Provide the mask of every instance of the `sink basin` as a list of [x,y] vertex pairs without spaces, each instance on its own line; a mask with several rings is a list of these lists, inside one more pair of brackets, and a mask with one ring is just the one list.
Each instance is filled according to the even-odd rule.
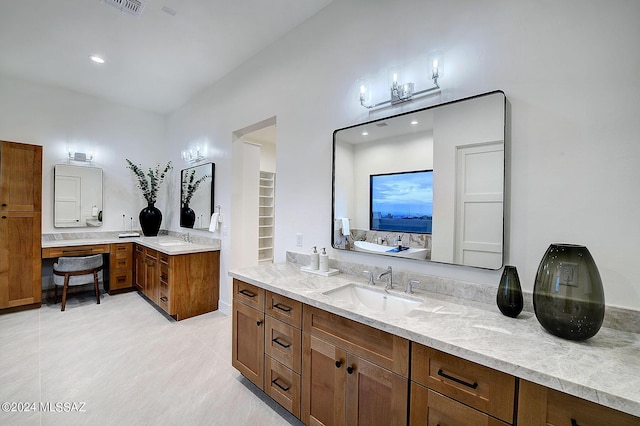
[[175,240],[171,239],[169,240],[160,240],[156,243],[161,246],[182,246],[190,244],[188,242],[180,240]]
[[365,306],[367,308],[384,313],[396,315],[405,315],[412,310],[419,306],[424,302],[388,293],[385,290],[368,287],[363,287],[352,283],[342,287],[322,293],[337,301],[342,301],[353,304]]

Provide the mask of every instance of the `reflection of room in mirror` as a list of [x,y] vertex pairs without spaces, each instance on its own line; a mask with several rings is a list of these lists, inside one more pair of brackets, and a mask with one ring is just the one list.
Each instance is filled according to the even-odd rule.
[[54,165],[54,227],[102,227],[103,216],[102,177],[102,169],[98,168],[63,164]]
[[[486,94],[338,130],[334,134],[333,248],[370,252],[385,255],[414,258],[493,269],[501,268],[503,261],[503,219],[505,96],[501,91]],[[372,182],[373,176],[393,175],[393,184],[383,188],[385,194],[381,199],[390,206],[383,214],[374,206]],[[400,179],[395,177],[423,170],[433,170],[433,184],[429,190],[409,179]],[[416,232],[411,228],[380,227],[375,215],[384,215],[388,222],[411,224],[427,220],[432,228]],[[432,201],[432,210],[426,211],[413,201],[422,196],[424,205]],[[349,232],[342,232],[342,218],[349,218]],[[415,249],[421,254],[398,256],[406,249]],[[378,245],[361,244],[356,248],[356,240]],[[411,208],[405,208],[406,200],[412,200]]]
[[212,163],[207,163],[181,170],[181,182],[180,227],[196,229],[208,230],[213,212],[214,186],[214,177],[215,165]]

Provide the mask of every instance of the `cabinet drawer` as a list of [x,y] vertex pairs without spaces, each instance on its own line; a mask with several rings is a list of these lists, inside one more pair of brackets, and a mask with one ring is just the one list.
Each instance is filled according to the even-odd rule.
[[302,338],[300,330],[290,325],[266,315],[265,318],[265,353],[297,373],[301,372],[301,343]]
[[169,263],[170,256],[168,254],[162,253],[158,253],[158,257],[161,263],[168,265]]
[[121,270],[125,270],[132,269],[132,259],[129,257],[125,258],[115,258],[111,263],[111,267],[114,269]]
[[347,351],[403,376],[408,378],[409,366],[409,341],[405,339],[374,328],[304,304],[303,313],[303,329],[305,333],[309,333],[321,339],[347,350]]
[[509,423],[513,422],[515,398],[515,377],[469,361],[432,349],[416,343],[412,343],[412,380],[438,392]]
[[302,303],[278,294],[266,291],[266,313],[271,316],[300,329],[302,328]]
[[160,292],[160,295],[158,301],[158,306],[164,310],[166,312],[171,315],[173,314],[171,311],[171,305],[169,295],[165,293]]
[[169,269],[167,265],[162,263],[160,265],[160,282],[163,283],[169,283]]
[[148,260],[157,261],[158,256],[158,252],[155,250],[147,248],[145,251],[145,254]]
[[115,243],[111,245],[111,255],[120,258],[125,257],[129,257],[132,253],[132,248],[131,243]]
[[233,279],[233,299],[262,312],[264,312],[265,298],[265,290],[258,287],[236,279]]
[[300,418],[300,414],[301,376],[275,360],[268,356],[265,356],[265,376],[264,385],[266,394],[273,399],[298,418]]
[[128,288],[132,287],[133,284],[132,279],[133,272],[130,270],[126,271],[111,271],[109,287],[110,291],[113,290]]
[[640,418],[573,396],[532,383],[524,380],[520,380],[519,388],[518,419],[518,424],[529,425],[575,425],[586,426],[605,425],[628,426],[640,424]]
[[53,258],[65,256],[86,256],[103,253],[110,253],[109,244],[101,244],[99,245],[69,246],[65,247],[51,247],[42,249],[42,258]]
[[507,424],[488,415],[458,402],[432,390],[412,382],[411,387],[410,416],[410,426],[425,425],[445,425],[468,426],[506,426]]

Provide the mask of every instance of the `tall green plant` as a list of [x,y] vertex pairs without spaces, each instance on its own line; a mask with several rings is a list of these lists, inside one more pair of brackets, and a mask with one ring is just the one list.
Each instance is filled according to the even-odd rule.
[[149,168],[147,173],[144,172],[140,165],[137,165],[126,158],[127,166],[135,175],[138,181],[138,187],[143,192],[143,196],[149,204],[155,204],[157,198],[157,194],[160,186],[163,182],[168,171],[172,169],[171,161],[169,161],[162,171],[159,164],[154,169]]

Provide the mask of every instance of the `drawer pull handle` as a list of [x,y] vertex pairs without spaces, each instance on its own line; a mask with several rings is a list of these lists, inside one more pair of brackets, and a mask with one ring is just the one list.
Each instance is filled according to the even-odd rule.
[[291,308],[286,306],[287,305],[275,304],[274,307],[280,310],[289,313],[287,312],[291,312],[292,309]]
[[279,338],[277,337],[273,339],[272,338],[272,343],[273,342],[279,345],[284,348],[288,348],[292,345],[288,344],[285,344],[283,343],[278,340]]
[[239,290],[239,294],[240,293],[248,297],[252,298],[256,296],[258,294],[254,293],[253,293],[245,289],[241,289],[243,290]]
[[470,383],[444,373],[442,369],[439,369],[437,373],[438,375],[468,387],[475,389],[477,388],[478,384],[477,382],[471,383]]
[[278,383],[278,378],[277,378],[273,380],[272,381],[271,383],[276,385],[277,386],[282,390],[285,392],[286,392],[291,388],[289,387],[291,386],[285,387]]
[[166,302],[168,301],[168,298],[164,296],[160,298],[161,301]]
[[579,426],[578,422],[573,418],[571,418],[571,426]]
[[340,368],[342,364],[343,363],[339,360],[336,360],[335,363],[336,368]]
[[350,366],[346,368],[347,372],[347,373],[351,375],[354,371],[354,368]]
[[259,320],[258,322],[257,320],[257,326],[260,326],[262,323],[263,322]]

